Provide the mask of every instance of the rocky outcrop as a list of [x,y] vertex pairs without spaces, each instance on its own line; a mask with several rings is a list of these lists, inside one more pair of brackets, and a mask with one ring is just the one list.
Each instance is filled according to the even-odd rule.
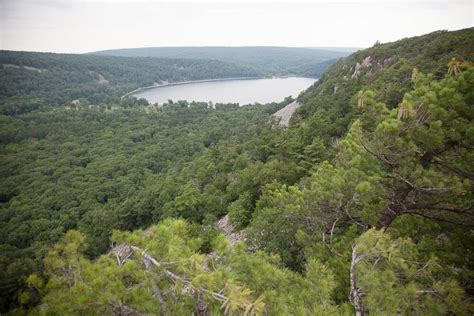
[[101,74],[93,71],[89,71],[89,74],[93,75],[98,82],[98,83],[102,85],[107,84],[109,84],[109,81],[105,79],[105,77]]
[[[396,58],[394,56],[386,58],[382,60],[377,60],[369,55],[363,59],[360,63],[358,61],[355,66],[356,67],[352,67],[351,70],[352,74],[350,74],[350,78],[352,79],[356,78],[364,72],[366,76],[370,76],[386,67],[390,65],[394,62]],[[344,76],[344,80],[348,77]]]
[[371,56],[367,56],[361,63],[357,62],[353,73],[351,76],[351,79],[353,79],[357,77],[361,72],[364,68],[370,68],[372,65],[372,58]]
[[279,125],[287,127],[288,125],[289,127],[289,122],[293,114],[300,105],[297,101],[294,101],[286,106],[275,113],[272,115],[278,118],[280,118],[279,123]]
[[228,215],[226,215],[220,219],[216,224],[218,228],[228,239],[231,245],[233,245],[245,239],[245,236],[243,231],[235,231],[235,225],[231,223]]

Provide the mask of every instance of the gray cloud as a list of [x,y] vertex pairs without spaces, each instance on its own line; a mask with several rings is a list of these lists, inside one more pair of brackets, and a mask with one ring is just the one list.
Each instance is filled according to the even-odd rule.
[[307,46],[345,46],[364,47],[372,45],[377,39],[384,42],[426,33],[441,29],[458,29],[473,26],[473,1],[406,1],[332,2],[319,1],[312,3],[249,3],[185,3],[116,1],[108,0],[97,1],[85,0],[62,1],[58,0],[37,1],[31,0],[0,0],[0,49],[66,52],[84,52],[109,48],[159,46],[195,46],[218,45],[236,46],[247,45]]

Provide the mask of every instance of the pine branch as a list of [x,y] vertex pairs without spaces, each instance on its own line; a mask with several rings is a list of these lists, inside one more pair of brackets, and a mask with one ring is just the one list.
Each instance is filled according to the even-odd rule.
[[472,209],[464,209],[453,207],[442,206],[438,205],[422,204],[413,204],[408,206],[407,205],[407,209],[411,211],[411,210],[416,211],[428,210],[439,211],[443,211],[457,214],[469,216],[474,217],[474,214]]
[[359,135],[358,139],[363,148],[370,154],[378,159],[384,163],[389,165],[392,167],[396,167],[398,164],[395,163],[390,161],[384,157],[384,156],[377,153],[373,150],[370,149],[365,143]]
[[[206,305],[206,303],[200,299],[202,292],[207,294],[227,308],[230,306],[231,299],[228,297],[222,294],[223,290],[216,292],[203,288],[198,289],[193,286],[191,282],[185,278],[170,271],[171,270],[164,269],[160,262],[159,262],[145,251],[138,247],[134,246],[129,247],[134,251],[140,253],[143,259],[142,259],[146,267],[154,266],[162,269],[167,277],[174,282],[178,282],[184,285],[184,289],[186,293],[193,297],[197,299],[201,307]],[[255,303],[244,304],[243,307],[245,310],[249,310],[253,308]],[[259,300],[258,298],[256,302]]]
[[449,219],[432,216],[427,215],[419,212],[413,211],[409,211],[405,212],[401,215],[407,214],[416,215],[432,220],[440,221],[449,223],[462,226],[470,227],[474,227],[474,224],[469,224],[461,222],[450,220]]

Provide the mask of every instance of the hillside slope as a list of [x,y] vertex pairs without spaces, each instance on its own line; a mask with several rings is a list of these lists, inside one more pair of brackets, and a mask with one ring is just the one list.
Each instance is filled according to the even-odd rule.
[[61,106],[74,100],[84,98],[87,103],[94,104],[120,102],[120,96],[139,87],[148,86],[165,81],[172,82],[192,80],[262,76],[262,74],[252,68],[214,60],[154,58],[130,58],[106,56],[43,53],[4,51],[0,51],[0,112],[4,114],[18,114],[45,106]]
[[282,75],[291,74],[313,76],[318,77],[327,67],[327,61],[343,57],[348,55],[349,51],[341,51],[311,48],[268,47],[151,47],[147,48],[137,48],[121,49],[98,51],[90,54],[132,57],[188,58],[191,59],[208,59],[217,60],[234,63],[245,66],[253,67],[257,70],[270,75]]
[[461,61],[474,61],[474,28],[470,28],[452,32],[440,31],[421,36],[404,39],[391,43],[381,44],[355,53],[335,63],[322,77],[315,85],[299,98],[302,106],[299,112],[301,118],[308,118],[320,110],[319,116],[326,117],[328,122],[332,125],[330,130],[321,132],[326,133],[332,137],[339,137],[343,135],[353,117],[353,107],[357,102],[356,94],[362,90],[374,90],[376,101],[385,102],[391,109],[402,100],[403,94],[413,87],[412,74],[414,67],[418,72],[431,73],[438,79],[447,73],[449,60],[454,57]]

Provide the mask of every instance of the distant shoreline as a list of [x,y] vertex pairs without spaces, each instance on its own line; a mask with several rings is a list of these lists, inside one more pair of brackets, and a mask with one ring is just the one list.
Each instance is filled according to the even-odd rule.
[[237,80],[243,80],[260,79],[264,79],[264,77],[239,77],[235,78],[219,78],[213,79],[193,80],[187,81],[169,82],[138,88],[130,92],[129,92],[121,97],[122,99],[129,96],[142,91],[160,87],[171,86],[189,84],[195,83],[210,82],[216,81]]
[[[301,76],[293,75],[289,75],[285,76],[262,77],[246,77],[224,78],[209,79],[197,80],[184,81],[165,83],[138,88],[121,96],[121,99],[125,98],[139,92],[156,88],[171,86],[199,83],[208,82],[222,81],[241,80],[251,80],[260,79],[283,78],[292,78],[290,77],[306,78]],[[310,78],[313,79],[318,79],[316,78]]]

